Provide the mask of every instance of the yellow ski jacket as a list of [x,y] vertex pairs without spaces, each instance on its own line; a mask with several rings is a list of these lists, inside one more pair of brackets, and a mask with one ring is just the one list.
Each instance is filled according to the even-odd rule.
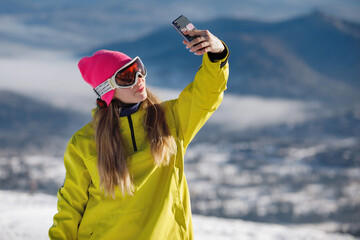
[[[49,239],[108,239],[112,240],[121,239],[167,239],[176,240],[193,239],[192,219],[189,192],[184,173],[184,155],[188,145],[195,135],[221,103],[229,74],[229,67],[227,62],[229,50],[223,59],[211,62],[207,53],[203,56],[202,65],[198,71],[193,82],[188,85],[181,93],[177,99],[166,101],[162,103],[165,108],[166,120],[177,145],[177,153],[173,156],[169,165],[160,167],[155,164],[151,154],[150,144],[147,140],[142,121],[146,110],[142,108],[127,117],[120,117],[120,131],[129,144],[127,152],[132,156],[128,158],[129,170],[132,175],[135,188],[134,196],[123,195],[118,188],[115,193],[115,200],[111,196],[106,197],[99,187],[99,176],[97,168],[97,155],[92,124],[88,124],[73,135],[69,142],[64,155],[64,161],[66,172],[64,184],[58,191],[58,212],[54,217],[53,225],[49,231]],[[138,150],[136,152],[131,144],[134,138]],[[134,131],[131,133],[131,124]]]

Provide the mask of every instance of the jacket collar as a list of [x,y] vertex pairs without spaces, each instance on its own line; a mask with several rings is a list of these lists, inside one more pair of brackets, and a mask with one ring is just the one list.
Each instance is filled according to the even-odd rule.
[[[122,108],[121,109],[120,113],[120,117],[122,117],[130,115],[138,111],[139,108],[142,102],[138,102],[140,103],[132,104],[128,104]],[[95,114],[98,108],[93,108],[91,112],[93,117],[94,117]]]
[[123,106],[120,110],[120,117],[122,117],[130,115],[138,110],[141,103],[140,101],[139,103],[131,104],[123,104]]

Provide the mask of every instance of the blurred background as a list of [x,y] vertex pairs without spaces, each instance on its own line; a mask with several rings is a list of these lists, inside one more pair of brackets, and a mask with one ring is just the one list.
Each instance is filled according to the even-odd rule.
[[[305,0],[301,1],[277,0],[262,1],[256,0],[147,1],[95,0],[62,1],[48,0],[0,0],[0,209],[2,213],[0,217],[1,239],[45,239],[56,209],[56,192],[62,184],[65,174],[62,157],[68,140],[75,131],[91,120],[91,109],[95,107],[95,93],[82,79],[77,67],[77,60],[100,49],[108,49],[122,51],[131,57],[140,56],[148,69],[147,84],[164,100],[176,97],[185,86],[191,82],[201,62],[201,57],[194,56],[187,51],[182,43],[182,38],[170,24],[179,15],[186,15],[198,29],[208,29],[226,43],[231,51],[229,83],[222,105],[196,137],[186,152],[185,166],[191,197],[192,210],[195,216],[194,228],[199,239],[354,239],[360,236],[360,2],[356,0]],[[268,238],[262,238],[258,229],[262,229]],[[293,237],[294,229],[299,229],[297,238]]]

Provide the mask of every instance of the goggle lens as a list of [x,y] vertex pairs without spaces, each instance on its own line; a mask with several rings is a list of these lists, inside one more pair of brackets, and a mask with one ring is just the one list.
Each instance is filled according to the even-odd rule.
[[141,62],[140,58],[137,57],[131,62],[118,71],[115,76],[115,83],[119,86],[125,87],[134,85],[139,74],[140,75],[144,77],[146,76],[146,69],[142,62]]

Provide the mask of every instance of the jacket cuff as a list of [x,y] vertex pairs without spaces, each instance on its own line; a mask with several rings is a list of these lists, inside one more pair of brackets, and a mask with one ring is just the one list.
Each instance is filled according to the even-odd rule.
[[221,63],[220,68],[221,68],[226,65],[226,64],[228,60],[228,56],[229,58],[230,53],[228,49],[228,48],[224,42],[222,42],[224,46],[225,49],[220,53],[208,53],[209,60],[214,63],[214,62],[221,61]]

